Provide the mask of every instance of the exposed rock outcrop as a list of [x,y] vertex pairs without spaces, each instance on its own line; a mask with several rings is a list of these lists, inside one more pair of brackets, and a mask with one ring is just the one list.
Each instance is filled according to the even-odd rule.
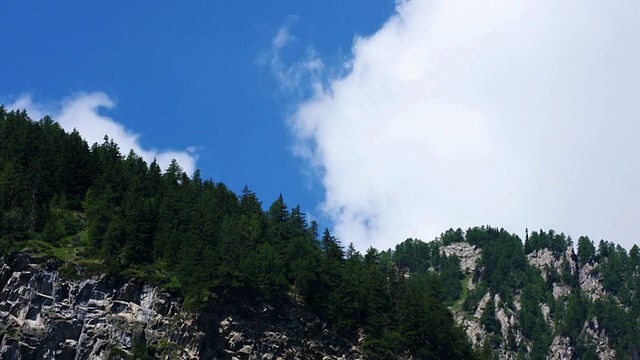
[[[555,300],[562,301],[578,289],[571,287],[579,285],[580,289],[592,301],[607,295],[600,281],[596,263],[581,264],[571,245],[562,253],[555,253],[549,249],[540,249],[527,255],[528,263],[539,269],[544,280],[551,281],[551,290]],[[521,311],[520,294],[515,293],[512,304],[504,304],[498,295],[493,296],[495,318],[500,323],[499,341],[495,342],[496,337],[485,330],[480,320],[492,295],[488,292],[482,296],[473,312],[464,312],[459,307],[453,308],[456,322],[466,331],[467,335],[474,346],[482,345],[485,340],[494,336],[492,346],[499,359],[515,359],[517,354],[512,350],[514,345],[531,351],[531,342],[523,337],[520,328],[519,312]],[[615,351],[611,349],[607,335],[596,317],[585,322],[579,331],[581,342],[589,344],[600,359],[615,359]],[[460,258],[462,270],[482,275],[483,269],[474,265],[481,255],[480,250],[465,243],[455,243],[442,247],[441,251],[448,256],[455,254]],[[547,360],[568,360],[577,358],[575,346],[568,336],[557,335],[549,346]],[[550,331],[557,332],[557,320],[548,303],[540,302],[540,312]],[[475,288],[476,276],[463,283],[469,291]],[[571,286],[563,281],[568,274],[577,281]]]
[[259,301],[222,305],[215,311],[192,314],[182,311],[181,299],[160,290],[156,287],[132,282],[118,283],[104,276],[74,280],[62,278],[57,270],[57,264],[23,254],[10,259],[0,259],[0,359],[96,359],[119,358],[118,354],[130,354],[136,341],[154,348],[158,357],[176,359],[205,359],[226,358],[249,359],[362,359],[359,348],[341,337],[302,306],[291,300],[279,302],[278,309]]
[[487,336],[487,333],[481,325],[479,320],[487,305],[490,299],[490,293],[487,292],[480,300],[474,314],[468,314],[460,309],[454,312],[454,318],[456,322],[466,333],[468,338],[474,346],[481,345],[483,341]]
[[548,275],[548,271],[552,270],[559,274],[560,264],[559,266],[560,259],[557,259],[553,253],[550,249],[545,248],[543,249],[537,250],[527,255],[527,259],[530,264],[540,269],[543,277],[546,282]]
[[570,338],[558,335],[554,339],[549,349],[547,357],[548,360],[572,360],[574,355],[574,351],[571,343]]
[[586,338],[587,342],[591,343],[599,359],[604,360],[612,360],[616,358],[616,354],[614,350],[609,348],[609,341],[607,337],[604,329],[599,325],[597,317],[595,317],[586,322],[582,330],[581,337]]
[[440,251],[448,257],[452,255],[456,255],[460,260],[460,267],[463,272],[472,273],[476,270],[476,264],[481,255],[481,250],[475,246],[465,242],[455,242],[442,247]]
[[605,291],[599,280],[598,274],[593,271],[595,267],[594,263],[589,262],[582,267],[579,272],[578,278],[580,287],[585,294],[592,300],[596,300],[600,298],[605,295]]
[[564,284],[553,283],[552,286],[553,286],[552,291],[554,298],[557,300],[562,297],[563,297],[567,296],[571,294],[571,288],[568,286]]
[[575,275],[579,270],[578,258],[574,251],[572,246],[568,246],[564,253],[556,254],[551,249],[545,248],[534,251],[526,256],[530,264],[540,269],[545,282],[549,275],[549,271],[553,271],[558,275],[562,274],[565,267],[569,269],[570,274]]

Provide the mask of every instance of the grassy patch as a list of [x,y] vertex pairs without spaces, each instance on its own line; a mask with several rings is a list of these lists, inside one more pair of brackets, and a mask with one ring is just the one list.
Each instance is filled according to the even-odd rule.
[[63,264],[59,269],[62,276],[72,279],[80,279],[84,275],[91,275],[100,274],[105,272],[105,268],[102,263],[91,250],[92,246],[85,230],[81,230],[74,234],[65,237],[53,243],[47,242],[36,236],[30,240],[20,243],[20,250],[31,254],[36,257],[59,259]]
[[165,338],[159,340],[156,348],[158,354],[162,357],[171,358],[171,359],[180,357],[180,355],[187,354],[187,351],[176,343],[172,342]]
[[37,257],[55,258],[64,262],[76,262],[82,259],[91,258],[89,250],[92,247],[85,231],[83,230],[72,235],[66,236],[53,243],[43,240],[43,238],[36,236],[29,240],[19,243],[20,251],[24,251],[32,254]]
[[38,257],[51,257],[59,259],[65,261],[70,261],[74,259],[74,253],[73,248],[68,247],[60,248],[53,245],[47,242],[37,239],[33,239],[28,241],[24,243],[23,250],[32,254]]
[[75,262],[82,273],[90,275],[97,275],[105,273],[106,269],[104,265],[97,259],[83,259]]
[[58,270],[62,277],[69,279],[77,280],[81,280],[82,276],[78,271],[74,263],[68,262],[58,269]]
[[460,299],[459,299],[450,306],[450,308],[453,312],[457,312],[461,310],[462,306],[467,298],[469,294],[469,290],[467,286],[469,282],[473,275],[474,274],[467,274],[463,280],[462,281],[463,286],[462,287],[462,293]]

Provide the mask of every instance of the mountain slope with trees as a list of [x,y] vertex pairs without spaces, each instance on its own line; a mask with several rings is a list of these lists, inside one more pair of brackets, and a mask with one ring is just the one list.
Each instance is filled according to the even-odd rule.
[[156,285],[181,298],[184,311],[199,312],[212,311],[223,304],[256,299],[275,304],[292,297],[330,324],[337,332],[352,337],[359,332],[364,336],[362,351],[369,358],[392,358],[400,355],[421,358],[469,359],[475,356],[462,330],[455,325],[452,315],[446,307],[441,278],[436,273],[428,272],[406,277],[396,269],[389,254],[372,248],[362,255],[351,244],[345,251],[340,241],[327,230],[320,233],[318,224],[307,221],[299,206],[289,208],[281,194],[265,211],[257,195],[246,187],[238,196],[221,183],[202,179],[199,170],[189,177],[174,160],[164,172],[155,161],[149,164],[133,152],[123,155],[117,144],[105,136],[103,143],[89,146],[77,132],[67,133],[49,117],[33,122],[24,111],[7,111],[0,107],[0,251],[6,255],[24,252],[63,260],[60,273],[71,278],[105,273],[117,282],[131,279]]
[[[443,252],[456,253],[452,257],[477,257],[476,264],[462,276],[455,276],[463,281],[452,288],[451,308],[455,313],[456,321],[464,327],[471,341],[501,359],[637,359],[640,354],[637,347],[640,342],[640,251],[636,244],[628,251],[618,245],[602,240],[596,245],[586,235],[579,238],[577,244],[563,233],[541,230],[526,234],[524,242],[517,236],[500,229],[482,226],[469,229],[465,232],[451,229],[440,236],[437,241],[429,243],[410,241],[413,247],[423,246],[440,247]],[[406,242],[396,247],[396,253],[405,247]],[[411,265],[412,272],[425,265]],[[415,259],[414,264],[424,263],[423,259]]]
[[[104,143],[89,146],[76,131],[67,133],[49,117],[33,122],[24,111],[7,111],[0,106],[0,254],[7,260],[27,252],[32,258],[52,259],[56,272],[68,279],[106,278],[117,288],[129,282],[152,285],[177,300],[183,313],[211,316],[233,304],[298,307],[327,323],[331,332],[358,345],[359,353],[370,359],[414,358],[419,359],[547,359],[562,354],[575,359],[607,358],[636,359],[640,342],[639,274],[640,252],[637,246],[629,250],[602,240],[597,245],[587,237],[580,237],[575,245],[571,238],[552,230],[529,232],[524,240],[504,230],[490,227],[449,230],[430,243],[410,238],[389,250],[369,248],[363,255],[351,245],[345,246],[327,229],[321,231],[318,223],[308,221],[298,205],[290,209],[281,195],[267,207],[247,186],[237,195],[222,183],[203,179],[199,171],[186,175],[175,160],[163,171],[155,161],[149,164],[133,152],[123,155],[117,144],[105,136]],[[134,337],[138,346],[159,347],[155,340],[136,337],[133,328],[115,358],[135,358]],[[2,344],[27,336],[18,328],[0,329]]]

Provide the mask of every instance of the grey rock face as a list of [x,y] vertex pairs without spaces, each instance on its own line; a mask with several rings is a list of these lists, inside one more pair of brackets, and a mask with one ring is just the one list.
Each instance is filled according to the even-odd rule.
[[[551,277],[558,279],[567,268],[571,274],[577,278],[579,287],[587,296],[592,301],[600,298],[606,294],[597,271],[598,264],[594,263],[580,264],[572,246],[568,246],[566,251],[560,254],[555,254],[549,249],[540,249],[527,255],[528,262],[540,270],[545,282]],[[518,313],[521,309],[520,294],[515,292],[512,306],[498,306],[501,302],[499,296],[495,295],[493,299],[495,316],[500,324],[500,342],[494,345],[494,349],[499,359],[517,359],[516,353],[510,350],[506,343],[510,332],[515,343],[530,350],[531,346],[530,342],[524,338],[519,330],[519,318]],[[468,337],[474,346],[479,346],[490,336],[479,321],[491,297],[489,292],[486,292],[474,310],[468,313],[457,307],[451,309],[454,313],[454,319],[466,332]],[[580,332],[580,339],[591,345],[600,359],[615,359],[615,351],[610,348],[608,336],[596,317],[586,320]],[[482,275],[484,269],[475,267],[476,256],[481,256],[481,252],[468,244],[462,243],[456,243],[442,247],[441,251],[448,256],[454,254],[461,258],[461,266],[462,270],[478,272]],[[549,348],[547,359],[552,360],[566,360],[575,359],[575,346],[567,336],[556,335]],[[554,298],[559,301],[566,301],[566,297],[572,294],[572,288],[560,281],[556,281],[551,284]],[[543,302],[539,303],[541,313],[550,330],[556,332],[555,323],[549,305]],[[464,285],[470,290],[476,286],[473,282],[476,278],[472,278]],[[464,263],[464,259],[470,260]]]
[[103,276],[74,280],[62,278],[56,269],[58,264],[21,254],[11,259],[0,259],[0,359],[47,359],[68,360],[121,358],[131,353],[135,339],[143,339],[145,345],[155,347],[157,359],[211,359],[226,358],[249,359],[347,359],[362,358],[359,348],[339,337],[322,322],[303,307],[292,301],[284,301],[278,309],[261,302],[231,304],[220,307],[219,311],[193,314],[182,311],[181,300],[152,286],[132,282],[118,283]]
[[580,269],[579,274],[579,283],[581,288],[587,295],[591,300],[596,300],[604,296],[605,291],[599,280],[599,275],[593,273],[596,266],[592,263],[587,263]]
[[589,321],[585,322],[582,330],[581,337],[586,338],[592,345],[596,351],[599,359],[606,360],[611,360],[616,359],[616,354],[614,350],[609,348],[609,343],[608,338],[604,329],[599,325],[597,317],[595,317]]
[[560,273],[561,259],[555,257],[553,253],[550,249],[545,248],[543,249],[537,250],[526,256],[530,264],[540,269],[543,277],[546,280],[548,276],[548,271],[553,271],[556,273]]
[[481,250],[475,246],[465,242],[455,242],[442,247],[440,251],[448,257],[452,255],[456,255],[460,260],[460,265],[461,271],[469,273],[473,273],[476,268],[476,264],[481,255]]
[[570,338],[558,335],[554,339],[550,347],[547,357],[547,359],[552,360],[570,360],[574,358],[574,353],[573,348],[571,344]]

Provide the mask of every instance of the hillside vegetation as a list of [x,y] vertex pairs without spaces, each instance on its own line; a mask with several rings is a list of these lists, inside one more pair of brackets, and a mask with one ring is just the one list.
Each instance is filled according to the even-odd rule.
[[199,171],[186,175],[175,160],[167,169],[161,169],[155,161],[149,164],[133,152],[123,155],[117,144],[105,136],[103,144],[88,145],[77,132],[67,133],[49,117],[33,122],[24,111],[7,111],[0,106],[0,251],[2,255],[24,252],[62,260],[61,274],[73,278],[99,273],[118,279],[131,279],[156,285],[182,298],[184,308],[193,312],[205,312],[235,301],[257,299],[275,304],[286,298],[303,304],[345,336],[364,338],[363,353],[373,359],[406,357],[433,359],[553,358],[555,349],[569,352],[570,358],[587,359],[610,356],[632,360],[638,357],[640,306],[638,299],[640,252],[636,245],[630,251],[602,240],[597,245],[586,236],[576,241],[552,230],[529,232],[524,240],[506,231],[487,226],[447,231],[431,243],[410,238],[393,248],[380,251],[371,247],[362,255],[351,244],[346,247],[326,229],[321,231],[317,223],[308,221],[298,205],[290,209],[281,195],[266,208],[247,186],[238,196],[221,182],[202,179]]
[[452,307],[458,323],[464,325],[471,342],[491,351],[500,359],[635,359],[639,357],[638,346],[640,339],[640,279],[639,275],[640,251],[636,244],[628,252],[620,246],[601,240],[597,247],[587,236],[580,237],[576,245],[571,238],[552,230],[527,232],[523,243],[518,236],[490,227],[476,227],[465,232],[450,230],[444,233],[436,243],[445,251],[456,253],[463,258],[477,256],[477,264],[466,271],[460,294]]
[[[327,229],[321,232],[315,222],[308,223],[299,206],[290,209],[281,195],[264,212],[261,200],[247,187],[238,196],[220,182],[202,179],[200,173],[185,174],[175,161],[163,172],[155,161],[149,164],[133,152],[123,155],[117,144],[105,136],[104,143],[89,146],[77,132],[67,133],[49,117],[34,122],[23,112],[0,109],[0,249],[4,254],[25,251],[58,258],[67,262],[60,272],[71,277],[100,272],[119,278],[132,278],[155,284],[184,297],[184,307],[193,311],[204,311],[218,304],[246,298],[261,298],[274,303],[286,296],[293,296],[336,327],[340,332],[354,334],[360,329],[365,336],[364,353],[373,358],[390,358],[394,354],[411,354],[420,358],[469,359],[474,355],[463,331],[454,324],[452,315],[445,306],[446,296],[440,278],[432,271],[406,277],[395,269],[390,253],[371,248],[363,255],[350,246],[346,250]],[[446,264],[446,258],[437,257],[436,263]]]

